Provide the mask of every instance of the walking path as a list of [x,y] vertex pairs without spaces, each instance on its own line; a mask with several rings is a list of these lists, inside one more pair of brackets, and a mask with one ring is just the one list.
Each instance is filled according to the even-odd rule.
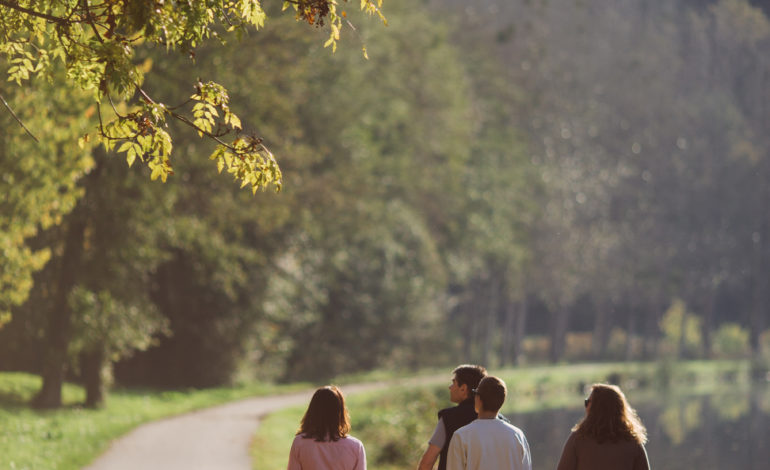
[[[251,470],[251,460],[249,453],[249,444],[261,418],[267,414],[286,407],[307,404],[314,391],[274,396],[251,398],[143,425],[115,441],[108,451],[83,470]],[[373,383],[342,386],[344,393],[348,395],[386,387],[387,383]]]

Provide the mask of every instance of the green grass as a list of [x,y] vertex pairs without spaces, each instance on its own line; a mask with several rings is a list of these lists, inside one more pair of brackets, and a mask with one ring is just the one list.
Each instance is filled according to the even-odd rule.
[[[668,388],[674,394],[708,394],[733,389],[736,383],[748,384],[750,364],[745,361],[696,361],[679,363],[608,363],[543,366],[490,371],[505,380],[509,390],[509,397],[502,411],[507,414],[534,412],[558,408],[582,408],[586,391],[590,384],[598,382],[612,382],[619,383],[633,404],[653,400],[662,388]],[[365,443],[369,467],[381,470],[397,470],[415,467],[435,426],[437,409],[449,406],[447,387],[450,377],[449,369],[442,374],[435,371],[425,371],[425,380],[406,379],[396,386],[374,392],[348,397],[348,406],[351,416],[353,434]],[[305,408],[304,406],[281,411],[267,417],[257,430],[252,449],[254,470],[281,470],[285,468],[292,439]]]
[[258,470],[279,469],[284,470],[287,465],[289,453],[292,441],[301,419],[305,411],[305,406],[284,409],[269,415],[261,422],[252,444],[251,450],[253,469]]
[[0,468],[19,470],[74,470],[82,468],[107,449],[111,440],[146,422],[251,396],[274,394],[284,391],[309,388],[306,383],[289,386],[253,385],[230,388],[163,392],[149,391],[115,391],[111,393],[104,408],[96,410],[82,408],[79,404],[84,401],[84,393],[81,387],[66,384],[63,390],[64,408],[56,410],[35,410],[26,405],[40,386],[40,378],[28,374],[14,373],[0,373]]

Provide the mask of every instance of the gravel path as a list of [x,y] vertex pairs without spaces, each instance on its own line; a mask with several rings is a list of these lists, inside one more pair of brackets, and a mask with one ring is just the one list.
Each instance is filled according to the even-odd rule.
[[[314,391],[274,396],[251,398],[143,425],[115,441],[108,451],[83,470],[251,470],[251,460],[249,453],[249,444],[261,418],[267,414],[286,407],[307,404]],[[343,392],[348,395],[385,387],[385,383],[366,384],[342,386]]]

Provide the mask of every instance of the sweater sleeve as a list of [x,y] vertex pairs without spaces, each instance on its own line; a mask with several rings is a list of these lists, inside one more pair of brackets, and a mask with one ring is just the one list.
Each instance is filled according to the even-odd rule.
[[523,453],[521,462],[522,466],[521,468],[525,470],[532,470],[532,462],[530,449],[525,435],[522,432],[521,437],[521,444]]
[[362,443],[358,449],[357,461],[354,470],[367,470],[365,449]]
[[447,463],[446,470],[466,470],[466,460],[467,456],[465,454],[460,436],[456,432],[451,439],[449,446],[447,457]]
[[289,459],[288,463],[287,470],[303,470],[299,461],[299,455],[297,443],[297,438],[293,441],[289,455]]
[[640,444],[640,451],[635,458],[633,470],[648,470],[650,469],[648,457],[644,445]]
[[576,470],[577,466],[577,457],[575,439],[575,434],[571,433],[564,445],[561,457],[556,470]]

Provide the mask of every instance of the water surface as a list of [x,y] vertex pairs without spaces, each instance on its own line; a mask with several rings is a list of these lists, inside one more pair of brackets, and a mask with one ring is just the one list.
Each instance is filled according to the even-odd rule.
[[[680,392],[660,395],[651,401],[635,403],[631,393],[628,400],[634,405],[648,430],[647,450],[652,470],[770,470],[770,386],[760,385],[738,392],[727,392],[704,396],[689,396]],[[581,407],[545,411],[533,413],[513,413],[508,416],[514,424],[524,430],[530,444],[534,470],[551,470],[556,468],[563,444],[569,434],[571,427],[585,415]],[[581,402],[582,398],[576,396],[576,401]]]

